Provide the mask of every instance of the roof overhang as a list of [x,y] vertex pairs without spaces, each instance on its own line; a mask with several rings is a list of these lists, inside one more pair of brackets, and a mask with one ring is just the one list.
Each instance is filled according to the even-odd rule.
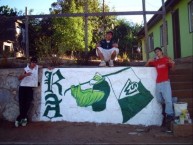
[[[151,28],[162,19],[162,14],[155,14],[148,22],[147,25],[149,30]],[[181,1],[182,0],[167,0],[164,4],[166,9],[166,13],[171,12],[173,7]],[[138,34],[139,38],[142,38],[143,37],[145,32],[144,31],[144,27],[138,32],[137,36]],[[162,6],[161,6],[158,11],[162,11]]]

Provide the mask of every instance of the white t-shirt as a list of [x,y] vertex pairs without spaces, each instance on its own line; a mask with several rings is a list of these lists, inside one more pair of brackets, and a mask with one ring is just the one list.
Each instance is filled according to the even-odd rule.
[[31,75],[29,76],[24,77],[21,81],[20,86],[25,86],[34,87],[38,87],[38,65],[37,65],[32,69],[31,70],[27,64],[27,68],[26,66],[24,69],[26,73],[31,72]]

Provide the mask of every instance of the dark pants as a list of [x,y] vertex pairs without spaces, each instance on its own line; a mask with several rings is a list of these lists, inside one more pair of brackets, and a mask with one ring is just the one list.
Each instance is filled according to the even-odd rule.
[[33,99],[33,88],[31,87],[26,87],[20,86],[19,89],[19,106],[20,114],[17,118],[17,121],[21,121],[21,119],[27,118],[27,116],[31,103]]

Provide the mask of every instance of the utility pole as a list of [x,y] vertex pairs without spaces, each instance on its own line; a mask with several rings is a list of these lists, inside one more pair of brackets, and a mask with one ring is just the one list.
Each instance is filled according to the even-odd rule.
[[26,43],[25,41],[26,47],[26,49],[25,54],[28,59],[29,57],[29,45],[28,32],[28,20],[27,11],[27,7],[25,7],[25,39]]
[[162,0],[162,8],[163,16],[162,14],[163,24],[163,40],[164,50],[164,54],[168,55],[167,54],[167,32],[166,19],[166,12],[164,0]]
[[[103,15],[102,17],[103,25],[103,38],[105,35],[105,24],[104,19],[105,21],[105,16]],[[103,0],[103,13],[104,15],[105,10],[105,1]]]
[[86,0],[85,3],[85,48],[86,54],[88,51],[88,15],[87,17],[88,9],[88,0]]
[[143,10],[143,17],[144,21],[145,35],[145,46],[146,58],[148,61],[149,57],[149,50],[148,37],[148,29],[146,17],[146,15],[145,11],[146,13],[145,0],[142,0]]

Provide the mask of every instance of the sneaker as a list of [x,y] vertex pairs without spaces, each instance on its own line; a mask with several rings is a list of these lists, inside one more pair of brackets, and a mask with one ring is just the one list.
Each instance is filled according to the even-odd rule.
[[15,127],[19,127],[20,123],[20,122],[16,120],[15,123]]
[[112,67],[114,66],[113,60],[110,60],[109,62],[109,66]]
[[21,120],[21,124],[22,126],[26,126],[27,124],[27,118]]
[[101,67],[105,67],[106,66],[106,62],[104,61],[100,61],[102,62],[98,65]]

